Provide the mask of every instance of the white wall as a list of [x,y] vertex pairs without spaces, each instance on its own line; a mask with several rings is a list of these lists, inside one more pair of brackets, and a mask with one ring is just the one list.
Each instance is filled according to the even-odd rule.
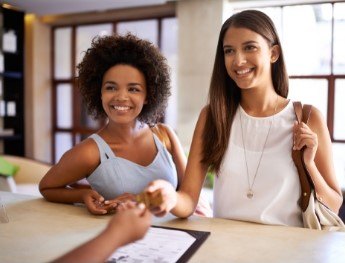
[[51,111],[51,95],[52,91],[51,82],[50,43],[51,39],[50,34],[50,26],[43,24],[33,15],[25,15],[25,44],[26,48],[25,53],[25,122],[26,156],[46,162],[51,162],[51,138],[52,134],[51,127],[52,120]]
[[224,0],[183,0],[177,2],[177,16],[179,25],[178,42],[179,53],[178,64],[178,111],[177,132],[182,144],[187,152],[190,146],[195,125],[200,111],[207,101],[207,97],[214,60],[218,36],[222,23],[222,16],[224,4]]

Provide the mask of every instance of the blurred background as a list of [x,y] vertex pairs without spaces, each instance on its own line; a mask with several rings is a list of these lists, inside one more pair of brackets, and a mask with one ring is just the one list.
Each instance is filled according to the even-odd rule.
[[75,80],[76,74],[75,66],[80,62],[86,49],[90,46],[92,38],[98,35],[108,35],[114,32],[123,34],[129,31],[155,44],[167,58],[171,68],[172,84],[172,93],[164,121],[173,127],[177,133],[187,154],[189,149],[194,128],[200,110],[206,103],[208,90],[218,36],[222,23],[235,12],[245,9],[258,9],[268,14],[274,21],[281,38],[290,78],[290,99],[312,104],[321,110],[327,122],[333,144],[335,165],[340,184],[345,188],[345,81],[345,1],[279,0],[251,1],[211,0],[73,0],[8,0],[1,1],[0,34],[0,154],[18,155],[50,163],[56,163],[63,153],[98,129],[103,124],[95,121],[88,116],[78,93]]

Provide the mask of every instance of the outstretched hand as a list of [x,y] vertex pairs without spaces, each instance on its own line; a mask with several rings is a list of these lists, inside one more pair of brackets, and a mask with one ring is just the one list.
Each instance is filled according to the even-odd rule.
[[105,230],[100,233],[99,235],[75,249],[53,261],[56,262],[62,262],[66,263],[73,262],[105,262],[113,252],[113,251],[122,246],[135,241],[144,237],[145,234],[149,228],[151,223],[151,214],[145,207],[143,204],[136,205],[134,202],[126,202],[121,204],[121,209],[118,209],[116,214],[111,218]]
[[[118,241],[123,245],[133,242],[144,237],[145,234],[150,226],[151,222],[151,213],[147,210],[143,204],[136,205],[136,203],[132,202],[126,202],[121,204],[119,208],[108,224],[106,231],[114,232],[116,235]],[[122,235],[118,234],[119,228],[120,228],[123,234]]]
[[156,196],[161,195],[162,203],[158,206],[154,206],[149,208],[152,213],[156,216],[161,217],[165,215],[171,211],[176,205],[177,201],[177,195],[176,191],[172,185],[168,182],[164,180],[156,180],[152,182],[151,182],[145,190],[144,192],[146,192],[150,194],[154,199],[155,197]]

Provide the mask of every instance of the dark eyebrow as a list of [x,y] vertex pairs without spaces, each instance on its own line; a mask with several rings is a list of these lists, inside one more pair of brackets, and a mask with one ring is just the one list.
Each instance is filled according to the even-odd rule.
[[113,81],[107,81],[103,83],[103,85],[107,84],[111,84],[116,85],[117,83]]
[[[103,83],[103,85],[108,84],[117,85],[117,83],[113,81],[107,81]],[[141,86],[141,84],[139,83],[132,82],[134,83],[129,83],[128,86]]]
[[257,44],[258,42],[251,40],[249,41],[247,41],[242,44],[243,45],[253,44]]
[[[258,42],[252,40],[248,40],[250,41],[247,41],[241,44],[243,45],[241,46],[245,45],[252,44],[257,44]],[[232,46],[230,45],[223,45],[223,49],[226,48],[232,48]]]
[[139,83],[129,83],[128,86],[138,86],[142,87],[143,86]]

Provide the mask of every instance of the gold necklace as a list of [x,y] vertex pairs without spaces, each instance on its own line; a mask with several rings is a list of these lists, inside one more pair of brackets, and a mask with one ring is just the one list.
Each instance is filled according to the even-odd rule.
[[274,113],[271,119],[270,124],[265,140],[256,169],[252,183],[250,183],[249,173],[248,166],[247,158],[246,149],[244,141],[243,127],[242,124],[242,113],[240,109],[240,123],[241,127],[242,145],[244,150],[244,154],[246,167],[247,177],[248,183],[247,198],[252,199],[254,195],[253,188],[258,172],[263,155],[267,142],[269,136],[273,121],[274,121],[274,117],[276,113],[278,102],[278,96],[277,94],[276,104],[274,109]]

